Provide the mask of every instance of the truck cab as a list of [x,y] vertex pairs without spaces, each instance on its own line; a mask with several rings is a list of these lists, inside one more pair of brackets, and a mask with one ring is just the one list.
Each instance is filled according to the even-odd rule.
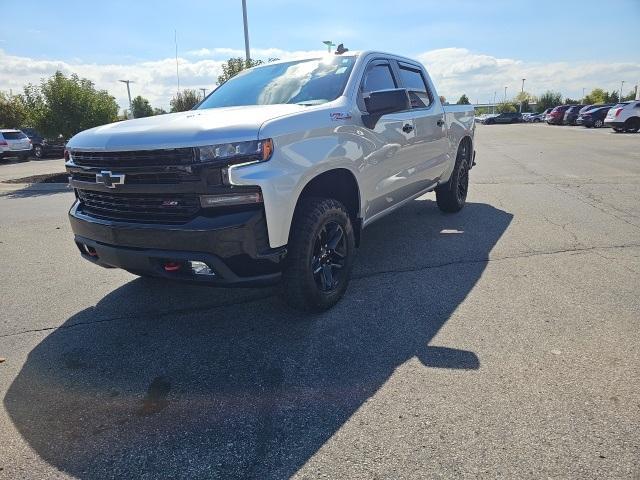
[[66,166],[77,198],[69,213],[77,247],[84,258],[104,267],[123,268],[135,274],[224,286],[284,283],[285,297],[292,306],[307,310],[323,310],[335,304],[345,292],[361,234],[365,227],[416,197],[434,189],[441,210],[452,213],[464,207],[473,158],[474,113],[472,106],[443,106],[425,67],[413,60],[381,52],[351,53],[271,63],[248,69],[218,87],[191,111],[119,122],[81,132],[69,141]]

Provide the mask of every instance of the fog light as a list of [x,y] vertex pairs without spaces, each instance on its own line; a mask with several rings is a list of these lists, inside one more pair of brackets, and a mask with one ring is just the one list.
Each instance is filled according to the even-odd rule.
[[199,275],[203,275],[214,276],[215,274],[207,264],[203,262],[197,261],[189,261],[190,267],[194,274]]
[[237,205],[262,203],[263,199],[262,198],[261,192],[250,192],[246,193],[223,194],[219,195],[206,195],[200,196],[200,200],[202,208],[213,207],[219,207]]

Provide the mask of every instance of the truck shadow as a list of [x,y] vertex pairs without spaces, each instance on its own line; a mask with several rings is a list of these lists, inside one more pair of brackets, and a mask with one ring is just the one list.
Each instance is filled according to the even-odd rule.
[[[6,394],[3,403],[13,422],[30,447],[55,468],[79,478],[98,479],[115,477],[182,478],[287,478],[300,469],[405,362],[417,357],[426,368],[479,369],[478,355],[459,346],[428,346],[429,342],[468,295],[484,271],[490,252],[510,224],[512,215],[485,204],[471,203],[458,215],[441,215],[432,201],[416,201],[367,229],[359,255],[357,272],[344,300],[330,312],[310,317],[285,309],[271,290],[229,291],[137,279],[108,294],[95,306],[79,312],[35,347]],[[69,293],[80,296],[84,287],[75,284]]]

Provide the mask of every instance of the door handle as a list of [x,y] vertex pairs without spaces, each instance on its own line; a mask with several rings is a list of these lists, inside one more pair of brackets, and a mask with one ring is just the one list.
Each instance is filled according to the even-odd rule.
[[403,132],[408,133],[410,133],[414,128],[413,126],[409,124],[405,124],[402,128]]
[[445,123],[444,119],[440,119],[436,122],[437,126],[443,126]]

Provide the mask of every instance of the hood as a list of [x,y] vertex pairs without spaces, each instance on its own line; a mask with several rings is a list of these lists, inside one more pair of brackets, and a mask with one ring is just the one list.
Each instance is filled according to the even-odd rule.
[[113,150],[136,150],[190,147],[257,139],[261,125],[268,120],[298,112],[306,108],[300,105],[284,104],[282,105],[254,105],[196,110],[155,116],[112,123],[84,131],[74,136],[67,144],[68,149]]

